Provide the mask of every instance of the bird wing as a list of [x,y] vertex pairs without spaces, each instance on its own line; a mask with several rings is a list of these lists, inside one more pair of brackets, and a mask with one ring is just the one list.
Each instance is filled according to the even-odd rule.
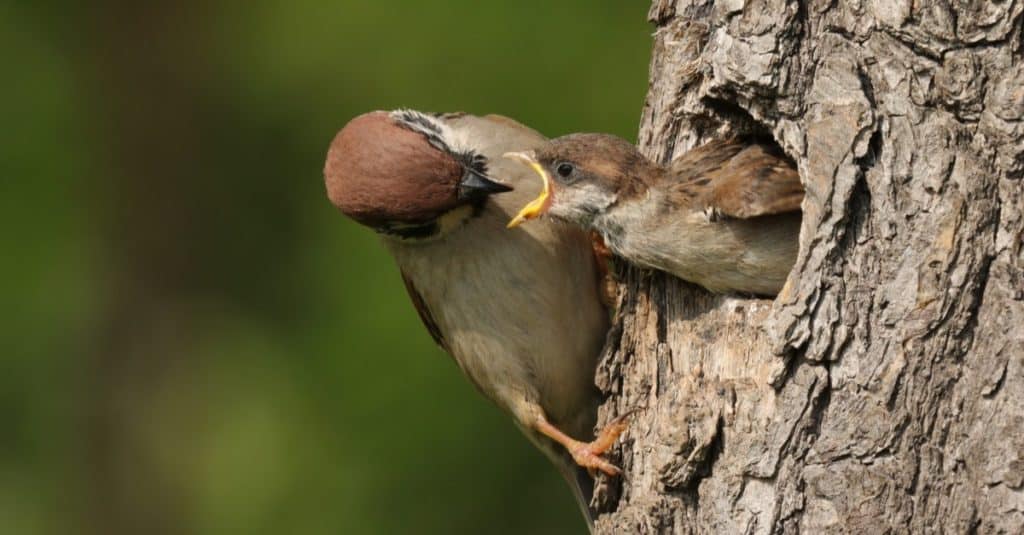
[[450,353],[443,334],[432,315],[421,295],[417,290],[409,277],[402,271],[401,274],[404,285],[415,308],[422,322],[435,342],[443,349]]
[[793,164],[777,149],[763,143],[733,139],[712,142],[687,153],[672,163],[670,176],[675,182],[673,188],[714,214],[741,219],[798,211],[805,193],[798,174]]

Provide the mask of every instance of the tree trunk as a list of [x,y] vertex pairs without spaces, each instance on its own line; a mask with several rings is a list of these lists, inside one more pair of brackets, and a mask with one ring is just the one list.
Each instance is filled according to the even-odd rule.
[[713,295],[667,276],[620,265],[619,312],[597,376],[609,397],[600,420],[636,410],[620,448],[623,478],[600,480],[596,499],[603,513],[597,524],[599,533],[702,533],[943,532],[1024,533],[1024,229],[1024,1],[809,0],[656,0],[648,16],[657,27],[639,145],[646,154],[663,163],[709,139],[743,131],[769,132],[797,163],[806,189],[800,253],[787,285],[775,301]]

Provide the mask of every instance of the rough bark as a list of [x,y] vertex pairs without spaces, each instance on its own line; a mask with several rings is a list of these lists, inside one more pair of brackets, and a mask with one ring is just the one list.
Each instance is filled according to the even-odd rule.
[[641,122],[640,147],[661,163],[706,140],[738,131],[769,132],[797,163],[807,191],[799,257],[784,291],[773,301],[714,295],[663,275],[620,265],[619,313],[597,376],[608,397],[601,421],[630,410],[638,411],[618,450],[625,472],[621,480],[599,481],[599,533],[823,533],[1024,532],[1024,250],[1021,243],[1024,226],[1024,1],[814,0],[656,0],[648,16],[656,26],[649,91]]

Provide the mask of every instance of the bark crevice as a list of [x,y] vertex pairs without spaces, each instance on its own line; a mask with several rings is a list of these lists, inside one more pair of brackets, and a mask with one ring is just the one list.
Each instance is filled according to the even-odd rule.
[[796,163],[806,190],[800,252],[786,287],[774,301],[714,295],[664,275],[622,266],[616,327],[599,369],[599,386],[610,396],[600,415],[604,422],[625,410],[639,409],[619,450],[626,473],[616,492],[599,495],[599,532],[702,533],[876,532],[895,525],[908,532],[924,532],[941,525],[955,532],[1024,532],[1024,332],[1024,132],[1024,2],[937,4],[892,0],[851,3],[786,0],[655,0],[648,17],[656,24],[648,94],[641,119],[639,147],[662,164],[708,139],[743,133],[769,133]]

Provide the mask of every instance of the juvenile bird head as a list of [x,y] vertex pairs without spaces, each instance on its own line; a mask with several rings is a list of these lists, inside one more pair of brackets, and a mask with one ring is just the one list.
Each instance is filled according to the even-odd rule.
[[489,195],[512,190],[509,186],[500,183],[487,176],[487,160],[471,149],[458,133],[437,117],[410,110],[398,110],[391,112],[376,111],[355,117],[336,135],[329,149],[324,169],[325,184],[330,201],[351,218],[384,234],[403,239],[425,239],[440,235],[456,227],[480,209]]
[[662,172],[661,167],[646,158],[630,143],[615,136],[604,134],[572,134],[552,140],[535,151],[506,153],[505,157],[515,159],[533,168],[541,177],[544,187],[540,195],[521,210],[509,223],[510,228],[529,220],[547,214],[586,226],[622,198],[632,197],[645,190],[649,182]]

